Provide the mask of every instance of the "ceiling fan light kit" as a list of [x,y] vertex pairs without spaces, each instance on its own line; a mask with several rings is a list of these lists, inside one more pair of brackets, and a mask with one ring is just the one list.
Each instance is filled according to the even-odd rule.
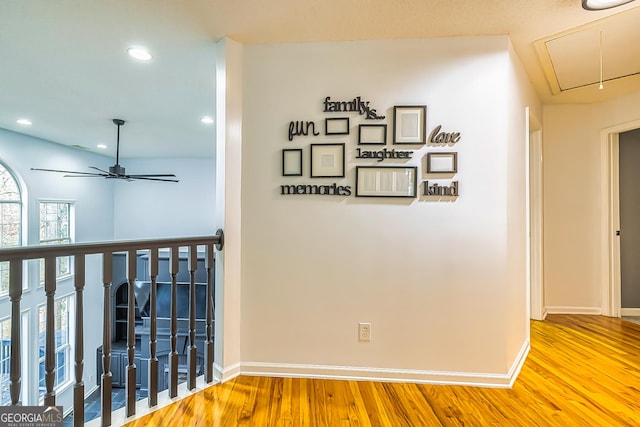
[[586,10],[591,11],[595,11],[608,9],[617,7],[631,2],[635,0],[582,0],[582,7]]
[[125,168],[119,164],[120,127],[124,125],[125,121],[121,119],[112,119],[113,123],[117,126],[117,134],[116,161],[114,165],[109,167],[108,171],[92,166],[88,167],[98,172],[85,172],[37,168],[32,168],[30,170],[39,171],[65,173],[64,177],[71,177],[75,178],[82,177],[102,177],[106,179],[113,179],[129,181],[136,180],[143,180],[167,182],[179,182],[174,174],[126,174]]

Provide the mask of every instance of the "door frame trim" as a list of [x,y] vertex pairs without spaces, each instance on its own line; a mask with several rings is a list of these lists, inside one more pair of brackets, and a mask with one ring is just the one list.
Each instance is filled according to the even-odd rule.
[[601,175],[600,173],[601,217],[600,235],[601,239],[601,309],[603,315],[611,317],[621,317],[620,246],[620,240],[616,233],[620,225],[619,202],[619,133],[640,128],[640,119],[625,123],[604,129],[600,132]]

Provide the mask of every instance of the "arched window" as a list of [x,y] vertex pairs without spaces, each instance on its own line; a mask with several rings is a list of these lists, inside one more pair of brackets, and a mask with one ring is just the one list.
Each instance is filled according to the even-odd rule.
[[[0,162],[0,248],[12,247],[21,245],[21,230],[22,200],[19,186],[17,181],[12,173],[5,165]],[[0,262],[0,297],[8,295],[9,287],[9,262]]]

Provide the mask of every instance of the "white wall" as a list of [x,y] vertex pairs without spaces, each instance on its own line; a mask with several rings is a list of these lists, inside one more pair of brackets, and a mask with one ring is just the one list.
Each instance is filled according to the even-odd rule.
[[508,232],[507,238],[508,252],[508,288],[506,305],[507,317],[511,320],[508,324],[507,349],[509,361],[515,359],[521,349],[522,342],[529,339],[529,286],[522,286],[528,282],[527,256],[529,241],[527,237],[528,225],[527,206],[528,165],[527,146],[529,117],[525,113],[528,106],[528,114],[537,117],[541,116],[542,107],[521,63],[509,42],[509,69],[507,97],[505,116],[507,120],[507,210]]
[[121,162],[125,165],[127,173],[136,174],[145,174],[174,173],[179,180],[178,184],[150,181],[114,182],[114,238],[120,240],[198,236],[213,235],[217,231],[214,219],[215,193],[215,158],[186,158],[158,159],[127,159]]
[[640,119],[640,91],[604,103],[588,105],[549,105],[544,107],[543,149],[545,157],[544,176],[544,219],[545,223],[544,240],[545,267],[544,274],[546,304],[549,312],[584,313],[600,314],[601,310],[602,273],[601,268],[601,248],[606,243],[601,241],[600,234],[602,218],[602,205],[607,200],[601,200],[600,189],[601,159],[601,130]]
[[[509,256],[510,244],[522,246],[522,237],[507,236],[522,231],[522,217],[507,226],[507,209],[524,212],[522,197],[508,198],[515,193],[506,182],[517,175],[516,187],[521,188],[522,176],[507,168],[508,161],[522,159],[522,147],[508,154],[508,144],[517,144],[524,138],[522,105],[518,105],[518,124],[509,127],[513,102],[507,104],[507,91],[514,85],[504,84],[511,72],[508,37],[488,37],[249,46],[245,48],[242,189],[242,359],[244,372],[302,375],[326,375],[504,384],[514,361],[514,348],[526,347],[522,301],[516,310],[507,310],[506,305],[523,295],[522,248]],[[355,165],[377,165],[375,161],[354,160],[358,123],[365,123],[362,117],[350,112],[351,134],[347,137],[298,137],[288,142],[287,126],[291,120],[312,120],[323,131],[322,101],[327,96],[340,101],[360,96],[385,116],[391,130],[394,105],[427,105],[427,132],[441,124],[446,131],[462,133],[462,140],[451,149],[418,146],[411,161],[393,163],[419,166],[419,181],[424,180],[424,156],[427,151],[457,151],[461,197],[451,202],[323,196],[280,196],[281,183],[334,183],[354,186]],[[346,142],[347,163],[345,179],[310,179],[308,172],[309,143]],[[304,178],[281,177],[281,149],[302,147],[305,154]],[[372,339],[368,344],[357,341],[357,322],[372,322]],[[508,336],[509,323],[517,323],[517,333]],[[519,266],[511,271],[508,264],[514,260]],[[509,140],[515,132],[519,141]]]
[[[24,220],[28,227],[28,235],[25,244],[39,244],[38,225],[39,219],[38,204],[39,200],[61,200],[74,202],[76,214],[76,242],[86,242],[109,240],[113,239],[113,184],[100,179],[79,179],[65,178],[60,174],[32,171],[31,167],[86,171],[88,165],[102,165],[105,161],[104,157],[56,145],[45,141],[0,129],[0,160],[16,174],[22,182],[26,213]],[[85,389],[88,393],[96,383],[96,348],[102,344],[102,283],[101,260],[91,256],[86,263],[86,284],[84,296],[85,307],[85,362],[84,367]],[[32,274],[29,288],[22,297],[22,308],[29,311],[29,326],[33,334],[37,334],[37,306],[45,302],[44,290],[38,287],[37,280]],[[31,378],[27,388],[29,396],[22,403],[37,404],[37,385],[38,370],[37,350],[30,351]],[[67,409],[72,407],[72,386],[57,396],[57,403]],[[73,293],[73,280],[59,282],[56,297]],[[4,318],[10,311],[8,298],[0,298],[0,317]],[[100,325],[97,330],[92,330],[91,325]],[[37,339],[33,344],[37,346]]]

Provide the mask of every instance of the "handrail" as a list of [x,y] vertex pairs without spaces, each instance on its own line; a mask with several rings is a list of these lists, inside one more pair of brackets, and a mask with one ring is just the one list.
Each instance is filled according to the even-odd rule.
[[79,254],[94,254],[106,252],[125,252],[131,250],[141,250],[153,248],[167,248],[175,246],[196,245],[215,244],[217,250],[222,250],[224,243],[224,233],[220,228],[214,236],[205,236],[174,238],[131,240],[103,242],[75,243],[70,244],[48,245],[34,245],[6,248],[0,248],[0,262],[5,261],[42,258],[74,255]]

